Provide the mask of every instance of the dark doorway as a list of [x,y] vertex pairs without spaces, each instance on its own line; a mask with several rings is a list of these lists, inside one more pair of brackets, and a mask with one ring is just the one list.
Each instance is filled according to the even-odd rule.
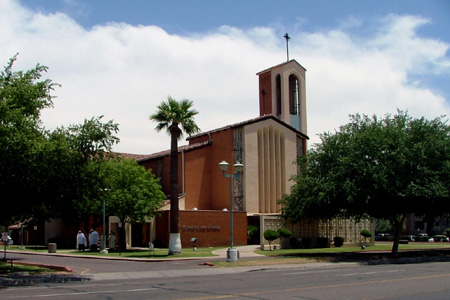
[[143,247],[143,224],[132,224],[132,241],[131,246],[134,247]]

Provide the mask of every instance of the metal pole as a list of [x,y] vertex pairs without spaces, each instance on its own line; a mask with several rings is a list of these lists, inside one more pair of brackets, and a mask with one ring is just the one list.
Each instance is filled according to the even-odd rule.
[[103,199],[103,227],[102,244],[102,250],[104,250],[106,245],[105,234],[105,199]]
[[231,174],[229,175],[230,179],[230,207],[231,225],[231,248],[232,250],[234,245],[233,240],[233,228],[234,224],[233,219],[233,177],[235,177]]

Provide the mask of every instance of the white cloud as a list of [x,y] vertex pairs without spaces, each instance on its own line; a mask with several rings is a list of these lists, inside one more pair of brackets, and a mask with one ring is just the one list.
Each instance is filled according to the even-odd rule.
[[[258,79],[256,73],[285,60],[285,44],[274,28],[260,27],[246,30],[225,26],[207,34],[186,36],[172,35],[157,26],[136,26],[114,23],[99,25],[86,30],[65,14],[43,14],[31,12],[12,0],[2,0],[0,12],[0,62],[4,65],[16,52],[20,53],[15,70],[31,68],[38,62],[49,67],[48,77],[63,86],[55,90],[55,108],[42,113],[46,127],[80,123],[86,118],[102,115],[119,123],[121,143],[114,148],[118,152],[149,153],[170,148],[168,135],[154,131],[155,124],[147,118],[156,111],[156,106],[170,95],[177,99],[188,98],[194,101],[194,106],[199,112],[196,120],[201,129],[205,131],[258,116]],[[450,60],[445,54],[449,47],[445,42],[418,37],[415,30],[429,21],[418,17],[390,15],[383,19],[383,27],[371,37],[357,37],[346,31],[345,26],[326,32],[302,32],[290,42],[290,56],[307,68],[307,91],[308,131],[313,143],[318,141],[316,134],[334,129],[348,121],[348,115],[356,112],[382,115],[395,112],[397,108],[408,110],[414,116],[435,117],[444,114],[450,115],[450,108],[444,98],[433,91],[409,82],[409,74],[449,72]],[[362,26],[362,22],[353,17],[348,28]]]

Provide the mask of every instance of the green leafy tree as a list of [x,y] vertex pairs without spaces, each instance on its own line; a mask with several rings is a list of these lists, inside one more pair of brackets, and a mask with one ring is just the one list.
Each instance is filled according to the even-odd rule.
[[[56,171],[63,171],[64,175],[50,181],[50,182],[60,182],[56,192],[64,197],[64,201],[56,201],[55,205],[58,216],[64,220],[82,220],[88,233],[89,219],[91,215],[97,216],[101,216],[101,206],[98,205],[98,200],[104,194],[105,184],[102,175],[105,163],[115,155],[111,153],[113,145],[120,141],[115,135],[118,131],[118,124],[111,122],[113,121],[102,122],[102,116],[94,118],[86,119],[81,125],[72,125],[66,128],[62,127],[54,131],[50,136],[54,145],[56,140],[64,145],[59,155],[54,155],[54,161],[51,165],[56,167]],[[94,222],[99,218],[94,218],[93,228],[98,226]],[[58,176],[57,172],[54,176]]]
[[123,226],[119,228],[120,245],[121,249],[126,249],[125,230],[125,224],[138,223],[144,223],[146,219],[155,215],[163,205],[163,202],[166,198],[158,181],[150,170],[146,170],[143,166],[138,165],[136,161],[132,159],[124,159],[116,158],[105,162],[105,165],[102,171],[102,176],[104,177],[106,190],[102,193],[104,198],[108,215],[118,216]]
[[328,219],[336,217],[350,217],[363,218],[368,217],[388,220],[395,231],[392,255],[397,255],[400,235],[406,218],[410,213],[423,214],[430,216],[435,216],[449,211],[450,181],[450,128],[441,117],[430,121],[424,118],[414,119],[404,112],[399,111],[397,115],[388,115],[383,119],[358,115],[351,116],[351,121],[334,133],[325,133],[321,135],[322,143],[315,146],[308,155],[306,160],[300,161],[302,172],[295,179],[295,183],[290,194],[283,199],[284,206],[282,213],[284,218],[297,221],[305,217]]
[[265,239],[269,242],[269,249],[272,250],[271,244],[272,242],[280,237],[280,235],[277,231],[269,229],[268,229],[264,231],[263,235]]
[[0,214],[0,224],[9,225],[15,221],[39,222],[51,218],[61,218],[65,221],[69,222],[80,217],[80,211],[88,210],[92,213],[88,200],[95,198],[101,182],[96,162],[103,160],[111,150],[112,145],[119,141],[114,135],[118,130],[118,125],[111,122],[101,123],[101,117],[87,120],[81,125],[74,125],[67,128],[62,127],[51,132],[43,128],[40,118],[41,111],[53,105],[51,92],[57,84],[48,79],[41,81],[42,73],[46,72],[47,67],[38,65],[27,72],[19,71],[15,72],[11,69],[18,56],[14,56],[0,75],[0,189],[6,197],[2,204],[2,210],[9,213]]
[[17,54],[9,62],[5,68],[0,74],[0,189],[2,193],[2,211],[7,213],[0,214],[0,224],[7,225],[16,220],[27,219],[32,215],[46,213],[42,208],[44,197],[39,197],[41,188],[39,183],[41,179],[43,167],[41,159],[43,150],[49,147],[46,138],[46,133],[41,125],[40,114],[41,109],[52,107],[53,103],[50,93],[56,84],[49,80],[41,80],[42,73],[48,69],[44,66],[39,65],[28,71],[12,72],[13,65],[17,58]]
[[156,131],[166,130],[171,137],[170,160],[170,230],[169,255],[181,253],[181,240],[179,226],[178,174],[178,140],[182,137],[184,133],[191,135],[200,131],[199,127],[195,124],[194,116],[198,114],[197,110],[192,109],[193,102],[186,99],[178,101],[169,96],[167,101],[163,102],[157,107],[158,111],[154,114],[150,116],[150,120],[158,123],[156,127]]

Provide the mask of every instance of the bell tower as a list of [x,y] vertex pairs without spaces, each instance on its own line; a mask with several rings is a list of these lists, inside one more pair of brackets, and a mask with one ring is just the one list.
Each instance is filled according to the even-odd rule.
[[259,77],[259,98],[260,116],[271,114],[303,133],[307,136],[306,103],[305,78],[306,69],[295,60],[291,60],[257,73]]

